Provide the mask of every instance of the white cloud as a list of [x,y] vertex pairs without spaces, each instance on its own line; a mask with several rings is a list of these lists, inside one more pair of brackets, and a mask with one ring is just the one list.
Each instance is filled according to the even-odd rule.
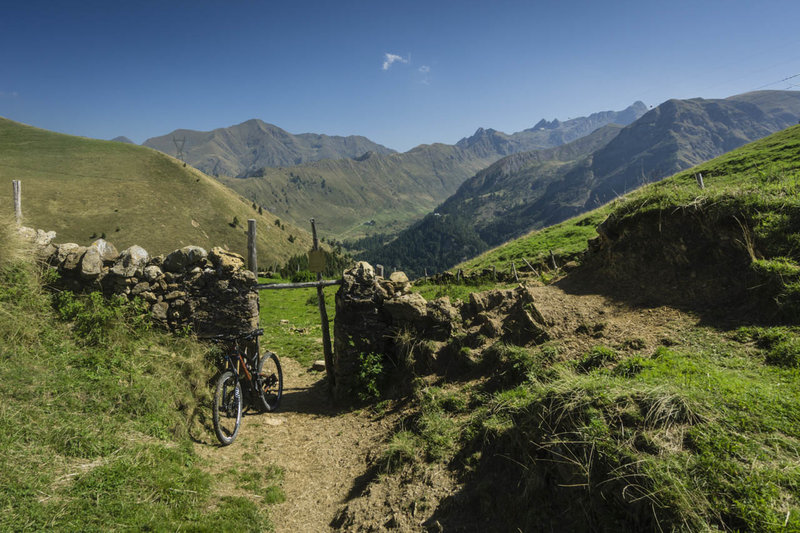
[[424,65],[419,68],[419,72],[424,73],[429,73],[431,69],[430,68],[429,66],[425,65]]
[[409,63],[409,60],[398,55],[389,53],[385,53],[385,59],[383,63],[382,70],[388,70],[391,65],[396,62],[405,63]]

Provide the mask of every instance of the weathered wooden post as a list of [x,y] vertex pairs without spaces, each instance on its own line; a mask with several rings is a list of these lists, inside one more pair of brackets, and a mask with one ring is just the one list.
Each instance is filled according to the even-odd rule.
[[537,270],[532,266],[530,262],[528,262],[526,258],[523,257],[522,259],[531,271],[537,276],[539,275]]
[[[328,378],[328,382],[329,390],[333,391],[335,386],[335,376],[328,317],[324,297],[324,291],[322,286],[317,286],[317,292],[323,339],[323,348],[326,371]],[[315,220],[312,217],[311,221],[313,242],[312,252],[319,252],[324,257],[324,253],[319,250],[319,246],[315,224]],[[317,281],[322,281],[322,270],[324,270],[324,259],[321,268],[314,268],[317,272]],[[311,261],[309,261],[309,267],[311,270]]]
[[496,265],[492,265],[492,276],[494,281],[496,281],[497,280]]
[[258,276],[256,242],[256,219],[248,219],[248,269]]
[[519,281],[519,279],[516,267],[514,261],[512,261],[512,270],[515,281]]
[[554,269],[557,270],[558,268],[555,256],[552,250],[549,251],[552,264]]
[[699,173],[699,172],[695,174],[695,178],[700,188],[700,189],[704,189],[704,183],[702,173]]
[[15,217],[16,225],[19,226],[22,224],[21,196],[21,184],[20,180],[12,180],[13,192],[13,197],[15,213]]
[[384,266],[380,264],[376,264],[375,270],[377,278],[378,277],[383,278],[384,276]]

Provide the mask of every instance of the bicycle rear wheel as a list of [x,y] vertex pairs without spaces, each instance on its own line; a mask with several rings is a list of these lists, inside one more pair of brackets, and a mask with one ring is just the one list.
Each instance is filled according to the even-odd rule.
[[213,409],[213,423],[216,435],[223,446],[231,445],[235,439],[240,427],[243,403],[241,386],[234,373],[230,370],[225,372],[218,378],[215,391]]
[[270,412],[277,408],[282,395],[283,381],[281,366],[277,355],[269,351],[265,351],[264,355],[260,358],[257,371],[258,375],[259,398],[262,411]]

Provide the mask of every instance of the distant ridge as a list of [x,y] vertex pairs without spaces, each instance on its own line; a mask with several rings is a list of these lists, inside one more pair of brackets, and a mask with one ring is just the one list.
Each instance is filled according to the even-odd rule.
[[173,139],[186,139],[183,149],[185,162],[212,176],[241,176],[263,167],[293,166],[325,159],[356,158],[370,151],[387,155],[395,151],[361,136],[332,136],[310,133],[294,135],[276,126],[257,119],[252,119],[240,124],[211,131],[199,131],[180,129],[165,135],[148,139],[142,144],[173,156],[177,155]]
[[442,270],[529,231],[551,225],[599,206],[644,184],[656,181],[798,123],[800,119],[800,91],[758,91],[721,99],[668,100],[624,128],[609,125],[562,147],[520,153],[505,157],[464,182],[456,193],[436,208],[437,216],[429,215],[382,248],[373,246],[364,253],[364,258],[370,261],[402,268],[413,274]]
[[110,140],[116,142],[120,142],[128,144],[137,144],[126,136],[119,136],[112,139]]
[[643,103],[637,102],[623,111],[608,111],[566,121],[540,122],[547,125],[546,131],[537,130],[507,134],[491,129],[479,128],[472,136],[462,139],[455,145],[441,144],[421,145],[401,154],[383,154],[372,151],[348,159],[324,160],[291,167],[277,168],[266,166],[240,175],[243,179],[220,178],[225,184],[273,212],[286,217],[299,225],[315,216],[328,235],[338,238],[355,238],[371,233],[394,233],[405,228],[454,192],[463,181],[500,158],[509,154],[536,148],[560,145],[567,139],[575,139],[613,122],[628,123],[647,111]]

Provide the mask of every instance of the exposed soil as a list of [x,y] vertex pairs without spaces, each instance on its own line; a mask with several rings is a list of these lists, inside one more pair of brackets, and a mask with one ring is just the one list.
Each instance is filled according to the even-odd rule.
[[212,464],[215,471],[226,471],[232,468],[243,470],[275,465],[283,469],[285,475],[282,486],[286,496],[286,502],[270,506],[271,518],[278,532],[327,531],[330,523],[359,480],[368,471],[370,459],[390,431],[395,417],[390,414],[378,418],[366,410],[346,411],[334,409],[328,397],[323,373],[309,372],[294,360],[284,357],[281,361],[284,373],[284,395],[278,410],[273,413],[245,413],[237,440],[229,447],[220,447],[214,442],[196,443],[196,452]]

